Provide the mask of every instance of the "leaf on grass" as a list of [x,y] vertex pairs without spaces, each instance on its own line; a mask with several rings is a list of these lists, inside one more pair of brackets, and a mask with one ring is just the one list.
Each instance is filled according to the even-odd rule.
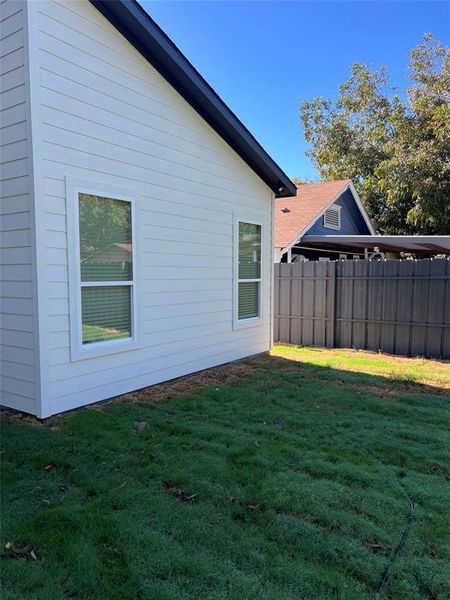
[[134,423],[135,429],[137,434],[141,434],[146,428],[148,425],[149,424],[145,421],[139,421],[141,422],[136,422]]
[[306,518],[308,521],[314,524],[320,524],[321,522],[321,521],[320,517],[313,515],[307,515]]
[[24,545],[22,546],[13,546],[11,550],[12,554],[17,557],[23,557],[27,556],[30,552],[31,550],[31,546],[29,545]]
[[242,507],[247,509],[250,510],[259,510],[260,508],[260,504],[247,504],[242,502],[240,503]]
[[117,547],[113,547],[107,544],[103,544],[104,548],[117,556],[122,556],[123,554],[123,552],[119,549]]
[[163,482],[163,485],[167,494],[168,495],[175,498],[178,502],[187,503],[191,503],[195,502],[198,498],[198,494],[188,494],[179,488],[170,484],[171,483]]
[[386,545],[378,542],[372,541],[368,541],[366,544],[366,546],[370,549],[375,552],[380,551],[385,551],[386,549]]
[[16,559],[21,558],[37,560],[39,559],[32,548],[32,546],[28,544],[20,545],[15,545],[11,542],[7,542],[5,545],[5,549],[8,551],[3,554],[3,556]]

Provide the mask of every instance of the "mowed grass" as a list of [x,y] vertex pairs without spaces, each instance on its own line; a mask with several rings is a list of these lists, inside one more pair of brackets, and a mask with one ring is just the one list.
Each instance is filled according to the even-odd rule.
[[[448,385],[450,381],[449,364],[351,352],[276,347],[273,356],[246,361],[243,375],[225,384],[218,380],[155,404],[155,387],[123,400],[73,412],[40,425],[30,419],[5,419],[2,431],[2,600],[23,598],[49,600],[71,598],[109,600],[219,599],[266,600],[337,598],[373,599],[385,568],[402,535],[409,512],[408,494],[416,504],[414,520],[403,552],[393,566],[383,597],[395,599],[450,598],[449,441],[450,419]],[[146,421],[140,434],[134,423]]]
[[129,331],[92,325],[83,324],[82,328],[83,336],[83,341],[103,341],[126,338],[130,336],[130,332]]
[[422,358],[409,358],[365,351],[357,351],[346,349],[331,349],[293,346],[285,345],[275,345],[271,355],[326,367],[331,367],[338,370],[364,373],[383,376],[397,381],[425,383],[434,386],[450,389],[450,363]]

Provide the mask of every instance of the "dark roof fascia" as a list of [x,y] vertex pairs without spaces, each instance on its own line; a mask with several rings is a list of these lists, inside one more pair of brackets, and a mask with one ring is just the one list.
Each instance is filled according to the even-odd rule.
[[156,23],[135,0],[89,0],[93,5],[156,69],[235,151],[268,186],[274,192],[276,197],[283,197],[295,195],[296,187],[283,171],[267,153],[248,130]]

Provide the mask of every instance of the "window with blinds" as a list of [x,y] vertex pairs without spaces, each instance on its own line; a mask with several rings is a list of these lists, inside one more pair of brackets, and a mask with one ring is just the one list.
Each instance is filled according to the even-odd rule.
[[239,222],[238,229],[238,320],[254,319],[260,317],[261,291],[261,226],[253,223]]
[[341,206],[335,205],[330,207],[325,211],[324,216],[324,227],[338,230],[341,229]]
[[132,206],[130,201],[115,199],[83,193],[78,193],[79,220],[81,305],[82,329],[82,345],[131,338],[133,334],[132,318],[133,290],[134,283],[133,274]]

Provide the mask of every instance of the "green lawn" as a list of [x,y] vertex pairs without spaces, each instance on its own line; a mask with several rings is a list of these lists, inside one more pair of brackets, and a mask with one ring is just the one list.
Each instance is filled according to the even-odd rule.
[[[383,572],[402,535],[409,511],[407,492],[417,506],[406,547],[394,565],[382,598],[403,599],[450,598],[449,560],[450,364],[359,352],[276,348],[273,354],[163,386],[157,386],[115,402],[73,412],[40,425],[31,418],[4,417],[2,428],[2,599],[197,600],[373,599]],[[139,434],[134,423],[144,421],[148,424]]]
[[83,324],[82,328],[83,342],[96,341],[105,341],[119,339],[130,337],[130,333],[129,331],[92,325]]

